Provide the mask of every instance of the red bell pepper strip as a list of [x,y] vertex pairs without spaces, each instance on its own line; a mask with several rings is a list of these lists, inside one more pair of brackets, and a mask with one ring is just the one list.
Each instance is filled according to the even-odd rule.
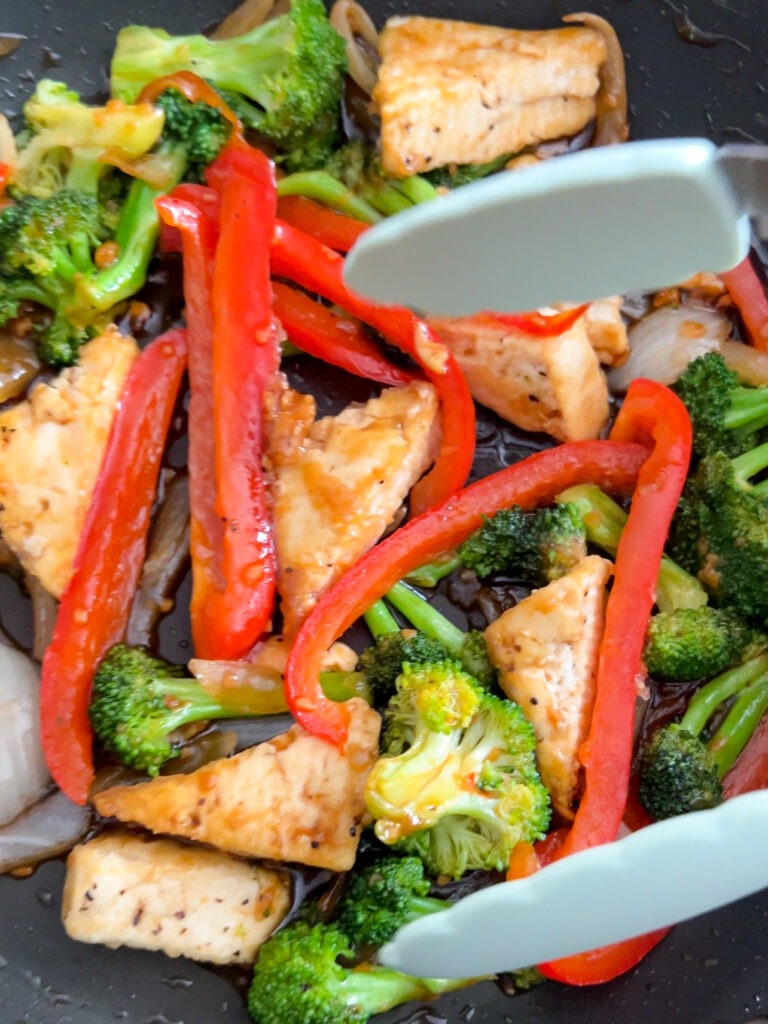
[[244,140],[242,124],[237,116],[217,91],[203,79],[191,72],[180,71],[155,79],[144,86],[136,102],[153,103],[161,94],[169,89],[175,89],[193,103],[202,102],[219,111],[222,115],[234,128],[230,140],[230,145],[248,147]]
[[3,197],[5,189],[11,178],[12,168],[7,163],[0,163],[0,201]]
[[762,351],[768,351],[768,293],[753,264],[749,255],[741,263],[729,271],[719,274],[739,312],[752,345]]
[[328,209],[314,200],[300,196],[287,196],[278,198],[277,215],[282,221],[307,234],[328,247],[341,252],[347,252],[370,225]]
[[559,336],[571,328],[585,312],[589,305],[588,303],[554,314],[544,314],[537,311],[514,314],[486,311],[476,314],[477,318],[487,319],[521,331],[529,335],[542,338],[549,338]]
[[416,379],[416,374],[389,362],[378,347],[366,334],[357,321],[340,317],[304,293],[278,282],[272,282],[274,313],[281,322],[290,340],[307,353],[358,376],[390,386],[404,385]]
[[669,926],[656,931],[631,939],[547,963],[538,965],[539,971],[548,979],[575,986],[601,984],[614,979],[637,965],[670,931]]
[[443,430],[442,445],[433,468],[412,490],[411,509],[417,514],[440,503],[463,486],[471,469],[475,442],[475,415],[474,404],[463,374],[453,356],[430,327],[404,307],[378,305],[349,290],[343,282],[343,258],[337,253],[289,225],[278,221],[274,236],[272,255],[273,274],[286,277],[338,305],[360,320],[372,326],[387,340],[414,358],[436,389],[443,412]]
[[144,558],[151,511],[168,428],[186,361],[186,332],[178,328],[152,342],[137,359],[126,382],[78,546],[73,576],[62,598],[51,643],[42,659],[41,714],[43,747],[49,771],[62,791],[79,805],[85,803],[93,773],[88,705],[93,674],[106,651],[123,637]]
[[640,471],[629,514],[616,555],[613,586],[606,607],[605,626],[598,665],[595,698],[589,734],[579,753],[585,772],[585,788],[570,831],[558,854],[558,858],[615,839],[621,823],[628,792],[633,743],[634,711],[646,628],[655,599],[657,574],[668,532],[689,469],[692,433],[689,416],[681,400],[667,388],[650,380],[634,380],[610,434],[612,440],[653,445],[649,458]]
[[215,450],[215,511],[224,525],[221,553],[222,586],[210,590],[199,608],[196,651],[204,659],[235,660],[244,656],[269,627],[275,600],[276,561],[265,481],[261,466],[263,442],[263,408],[265,394],[279,367],[279,340],[271,306],[269,255],[276,208],[275,170],[266,156],[255,149],[226,147],[207,171],[208,180],[221,197],[220,233],[214,261],[211,295],[213,339],[213,430]]
[[[185,182],[175,186],[168,196],[174,200],[181,201],[200,211],[207,219],[213,232],[214,242],[218,240],[218,229],[220,210],[220,197],[212,188],[198,184]],[[182,236],[179,229],[173,225],[173,217],[163,215],[165,197],[160,197],[155,204],[161,214],[162,220],[158,246],[162,252],[183,252]]]
[[[214,422],[213,319],[211,300],[214,256],[218,231],[218,221],[202,211],[199,204],[205,205],[205,193],[211,191],[198,186],[189,186],[185,192],[180,186],[171,194],[155,201],[162,219],[178,232],[183,251],[185,304],[188,335],[190,395],[188,413],[188,457],[190,504],[190,548],[192,567],[192,592],[190,609],[193,647],[200,657],[208,648],[208,625],[206,608],[225,587],[221,559],[224,542],[224,525],[215,508],[216,491]],[[178,197],[188,195],[191,201]]]
[[332,643],[377,600],[408,573],[461,543],[491,514],[515,504],[527,510],[552,501],[561,489],[578,483],[593,482],[611,492],[629,492],[649,452],[644,446],[606,441],[571,442],[535,454],[514,465],[481,480],[446,500],[443,504],[415,518],[365,554],[320,600],[305,620],[294,641],[285,670],[286,699],[291,712],[306,730],[344,749],[349,721],[349,709],[343,704],[327,700],[318,681],[323,656]]
[[[589,734],[578,754],[585,770],[585,788],[572,826],[556,854],[555,859],[616,839],[627,803],[632,755],[634,711],[646,626],[654,604],[657,575],[671,521],[683,488],[690,463],[692,433],[689,416],[680,400],[669,389],[649,380],[636,380],[632,384],[611,433],[611,440],[652,444],[651,454],[640,470],[629,514],[616,554],[614,582],[606,608],[606,620],[597,673],[595,700]],[[640,937],[538,966],[544,976],[574,985],[602,983],[633,967],[670,929],[663,929]]]

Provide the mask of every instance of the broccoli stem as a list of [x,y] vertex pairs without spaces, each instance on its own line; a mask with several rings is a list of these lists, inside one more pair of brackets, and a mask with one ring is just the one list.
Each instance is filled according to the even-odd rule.
[[401,179],[393,179],[391,182],[392,186],[409,200],[412,204],[417,205],[423,202],[427,202],[439,197],[439,194],[434,186],[425,178],[419,175],[414,175],[407,178]]
[[723,424],[726,429],[735,430],[746,427],[753,431],[761,429],[768,425],[768,391],[763,388],[754,388],[738,387],[731,393],[731,403],[723,418]]
[[692,698],[680,723],[681,727],[695,736],[699,736],[716,709],[724,702],[740,692],[768,671],[768,655],[762,655],[723,673],[698,689]]
[[451,655],[458,656],[467,638],[466,634],[438,611],[415,591],[400,581],[386,593],[387,600],[408,619],[410,623],[428,637],[441,643]]
[[422,566],[408,574],[406,579],[417,586],[431,588],[435,587],[441,580],[463,565],[462,560],[456,552],[452,551],[442,555],[433,561]]
[[748,742],[768,708],[768,674],[764,671],[762,675],[743,690],[737,698],[722,724],[708,744],[708,748],[716,765],[720,779],[724,776],[736,760]]
[[746,486],[752,477],[768,467],[768,443],[765,443],[731,460],[731,464],[737,481]]
[[382,217],[372,205],[325,170],[297,172],[280,179],[277,184],[278,197],[295,196],[302,196],[319,201],[348,216],[370,224],[380,221]]
[[394,215],[412,207],[413,203],[404,195],[393,186],[384,182],[376,183],[366,180],[361,180],[359,187],[362,196],[372,207],[386,217]]
[[343,702],[357,696],[370,704],[372,700],[369,686],[364,673],[353,671],[349,672],[333,671],[320,673],[320,683],[326,697],[335,702]]
[[81,191],[97,197],[100,177],[108,165],[95,159],[90,150],[81,150],[74,148],[72,152],[70,164],[68,169],[64,187],[71,190]]
[[412,1000],[425,999],[438,994],[466,987],[468,983],[466,979],[421,979],[402,974],[378,965],[363,965],[359,969],[350,971],[340,983],[339,988],[347,1005],[356,1007],[365,1013],[373,1015],[387,1011]]
[[[556,499],[558,504],[570,503],[576,506],[583,519],[589,541],[609,554],[616,555],[620,538],[627,521],[627,513],[596,485],[585,484],[570,488],[558,495]],[[707,602],[707,595],[701,582],[664,554],[661,561],[657,584],[656,604],[662,612],[671,612],[679,609],[703,607]]]
[[364,613],[363,617],[370,632],[375,640],[399,632],[400,628],[394,617],[383,600],[379,600]]
[[118,258],[113,264],[98,272],[83,282],[82,289],[92,307],[100,311],[106,311],[118,302],[135,294],[144,284],[149,264],[154,252],[159,229],[159,216],[155,207],[155,199],[164,194],[180,180],[183,173],[183,165],[179,165],[178,172],[166,188],[155,188],[138,179],[133,180],[120,217],[115,237],[119,250]]

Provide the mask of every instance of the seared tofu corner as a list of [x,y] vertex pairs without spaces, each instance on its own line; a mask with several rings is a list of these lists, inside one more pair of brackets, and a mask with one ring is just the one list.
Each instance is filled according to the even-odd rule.
[[284,734],[227,759],[214,761],[188,774],[160,777],[146,783],[112,788],[98,794],[93,801],[100,814],[141,825],[153,831],[201,842],[240,856],[300,863],[339,872],[353,867],[362,829],[367,820],[364,799],[365,782],[377,756],[381,716],[357,697],[347,702],[351,719],[346,750],[342,755],[336,747],[294,725]]
[[170,957],[182,956],[217,964],[251,964],[259,948],[285,917],[290,905],[290,886],[286,876],[276,871],[248,863],[219,852],[163,839],[150,840],[126,832],[107,832],[74,848],[69,855],[61,914],[67,934],[77,941],[164,951]]
[[51,380],[35,384],[28,398],[0,413],[0,532],[25,568],[54,596],[60,597],[71,578],[77,546],[100,468],[122,389],[139,350],[134,340],[111,328],[82,346],[78,363]]
[[486,629],[485,636],[492,662],[499,671],[500,684],[508,697],[518,703],[534,728],[537,743],[536,752],[542,779],[550,792],[554,808],[565,820],[573,818],[573,804],[580,791],[582,771],[578,751],[587,736],[594,701],[597,666],[604,625],[605,589],[613,568],[611,561],[595,555],[586,557],[566,575],[539,589],[507,611]]

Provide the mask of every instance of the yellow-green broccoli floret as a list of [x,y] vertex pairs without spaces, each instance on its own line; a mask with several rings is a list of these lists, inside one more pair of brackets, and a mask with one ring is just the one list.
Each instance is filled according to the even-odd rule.
[[544,836],[550,820],[550,797],[541,781],[536,764],[534,731],[517,704],[488,694],[455,662],[443,662],[433,665],[405,666],[387,710],[382,757],[375,765],[366,785],[366,801],[378,838],[402,852],[418,855],[430,872],[458,877],[472,869],[501,870],[507,865],[511,851],[521,841],[533,841]]

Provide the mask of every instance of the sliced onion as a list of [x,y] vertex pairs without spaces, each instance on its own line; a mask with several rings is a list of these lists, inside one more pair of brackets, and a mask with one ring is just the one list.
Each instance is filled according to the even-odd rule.
[[768,385],[768,352],[759,350],[743,343],[728,340],[724,342],[721,348],[722,354],[729,368],[737,374],[743,383],[754,386],[761,386]]
[[33,662],[25,655],[4,643],[0,643],[0,826],[11,821],[40,797],[50,780],[43,756],[39,722],[39,705],[40,683],[38,670]]
[[34,639],[32,654],[37,661],[41,661],[46,650],[51,642],[58,612],[58,600],[46,590],[36,576],[25,573],[25,583],[31,599],[33,614],[33,635]]
[[690,361],[708,352],[720,350],[722,344],[729,336],[732,326],[729,317],[723,312],[709,308],[697,308],[685,304],[677,307],[665,306],[656,310],[629,329],[630,355],[626,362],[608,375],[611,389],[624,393],[633,379],[640,377],[649,378],[667,385],[676,381]]
[[226,39],[242,35],[267,21],[279,16],[288,10],[289,4],[280,0],[245,0],[229,14],[224,19],[211,34],[212,39]]
[[166,487],[163,503],[153,525],[148,552],[132,607],[127,633],[127,643],[134,645],[151,645],[153,631],[161,615],[168,611],[175,584],[188,556],[189,550],[189,497],[188,478],[184,475],[176,475]]
[[580,12],[564,16],[563,21],[569,23],[580,23],[592,28],[602,36],[606,46],[606,59],[600,70],[600,83],[596,99],[596,122],[592,142],[593,146],[601,146],[621,143],[627,140],[629,133],[627,113],[627,93],[624,56],[622,48],[615,31],[610,23],[600,16],[589,12]]
[[379,61],[379,42],[377,30],[367,11],[354,0],[336,0],[331,9],[329,17],[332,26],[345,41],[348,61],[349,75],[366,94],[371,95],[378,78]]
[[77,805],[56,789],[52,794],[35,803],[11,822],[0,828],[0,874],[32,866],[67,852],[87,833],[91,823],[91,813],[90,808]]

